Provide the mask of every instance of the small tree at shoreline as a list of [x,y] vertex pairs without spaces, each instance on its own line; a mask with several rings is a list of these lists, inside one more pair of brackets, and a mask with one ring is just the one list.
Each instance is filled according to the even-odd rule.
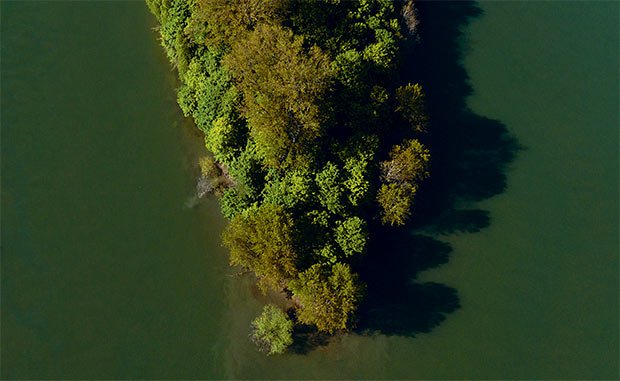
[[292,334],[293,323],[283,311],[273,305],[266,305],[261,314],[251,323],[252,331],[250,335],[251,339],[258,347],[262,351],[270,355],[283,353],[289,345],[293,343]]

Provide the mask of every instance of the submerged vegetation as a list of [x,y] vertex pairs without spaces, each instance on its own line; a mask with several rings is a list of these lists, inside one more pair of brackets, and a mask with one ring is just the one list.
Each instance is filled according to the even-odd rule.
[[366,290],[355,270],[364,256],[370,238],[368,229],[375,224],[403,225],[413,211],[416,192],[429,173],[430,153],[423,143],[428,126],[424,92],[419,84],[401,83],[397,71],[400,47],[406,38],[415,35],[416,13],[413,2],[395,3],[390,0],[321,1],[205,0],[146,0],[149,7],[160,23],[159,31],[166,54],[179,73],[178,104],[204,134],[205,145],[213,156],[200,162],[206,187],[219,195],[222,214],[231,221],[223,233],[223,243],[230,251],[230,263],[254,272],[263,293],[274,289],[290,298],[288,315],[270,305],[253,323],[252,339],[269,354],[280,353],[291,343],[292,323],[315,326],[319,331],[331,334],[351,329],[356,321],[356,310]]

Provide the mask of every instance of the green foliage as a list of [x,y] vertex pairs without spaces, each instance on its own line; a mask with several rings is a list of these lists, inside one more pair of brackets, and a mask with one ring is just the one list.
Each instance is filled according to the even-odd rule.
[[368,169],[369,163],[373,156],[363,153],[358,155],[349,157],[346,159],[344,168],[347,174],[347,177],[343,184],[348,191],[347,196],[350,202],[353,206],[357,206],[368,194],[370,183]]
[[405,185],[393,183],[389,183],[387,184],[382,184],[377,195],[377,200],[381,208],[381,220],[383,224],[388,224],[393,226],[398,225],[403,225],[409,216],[413,198],[416,189],[408,184]]
[[293,246],[294,227],[292,218],[282,207],[269,204],[264,204],[259,207],[252,207],[235,216],[223,232],[223,243],[230,251],[230,264],[244,267],[254,272],[259,280],[259,286],[264,292],[269,287],[277,290],[298,274],[296,265],[298,258]]
[[363,55],[365,59],[374,63],[379,67],[383,69],[388,69],[393,63],[397,48],[395,37],[390,31],[383,29],[376,29],[375,34],[376,42],[367,46],[363,51]]
[[235,157],[239,156],[243,150],[246,139],[247,132],[244,126],[238,124],[234,124],[226,118],[221,117],[214,120],[211,127],[205,135],[205,147],[213,154],[217,161],[229,165],[234,161]]
[[284,10],[284,0],[198,0],[200,7],[200,11],[198,16],[208,27],[208,33],[207,40],[210,46],[226,46],[245,39],[248,32],[252,30],[259,24],[276,24],[280,19],[280,15]]
[[[179,72],[178,102],[185,116],[191,117],[204,135],[205,147],[214,155],[199,162],[206,187],[216,188],[223,215],[231,221],[223,234],[223,243],[230,251],[230,262],[255,272],[261,289],[291,289],[299,323],[314,324],[322,331],[332,333],[350,328],[364,288],[348,264],[365,251],[369,239],[368,224],[361,216],[379,214],[383,224],[403,225],[410,214],[416,191],[428,174],[430,151],[413,138],[393,147],[383,162],[378,161],[388,144],[385,137],[392,136],[396,111],[414,127],[406,136],[425,131],[428,125],[424,92],[419,84],[402,86],[394,70],[404,27],[398,22],[397,5],[390,0],[318,0],[314,1],[266,0],[145,0],[160,24],[159,33],[167,56]],[[291,342],[291,323],[283,312],[269,305],[252,324],[252,338],[267,354],[282,353]],[[412,2],[406,4],[408,28],[418,19]]]
[[334,214],[338,214],[342,212],[344,208],[343,202],[344,191],[341,179],[340,178],[340,171],[336,165],[330,162],[328,162],[321,171],[317,173],[315,179],[318,190],[318,198],[322,206],[326,208],[330,212]]
[[430,152],[416,139],[411,139],[403,142],[403,144],[394,146],[389,154],[390,160],[381,163],[381,170],[383,181],[403,184],[421,181],[429,176],[428,167],[430,159]]
[[396,97],[398,104],[397,111],[400,111],[405,118],[409,121],[417,132],[422,132],[426,131],[428,123],[428,116],[426,113],[426,102],[425,95],[421,86],[420,84],[410,84],[396,88]]
[[411,207],[419,182],[423,180],[429,176],[428,167],[430,159],[430,152],[416,139],[405,140],[401,145],[394,146],[389,154],[390,160],[381,162],[381,177],[385,183],[381,187],[377,196],[377,200],[381,208],[381,218],[383,223],[393,225],[403,225],[410,214]]
[[258,347],[262,351],[270,355],[283,353],[289,345],[293,344],[292,334],[293,324],[286,314],[274,305],[266,305],[260,315],[252,321],[251,325],[252,331],[250,336],[252,340]]
[[378,119],[383,117],[387,114],[389,105],[388,101],[390,97],[388,91],[384,87],[380,86],[373,86],[370,95],[373,117]]
[[358,0],[348,15],[350,22],[349,33],[356,41],[364,46],[363,53],[364,59],[374,64],[383,71],[392,67],[395,56],[398,48],[397,43],[402,37],[400,33],[400,26],[398,22],[393,2],[390,0]]
[[327,263],[331,265],[335,264],[338,260],[338,252],[331,243],[327,243],[315,251],[315,255],[320,259],[321,263]]
[[202,49],[199,54],[191,59],[187,70],[182,77],[183,84],[178,91],[178,103],[186,116],[192,116],[196,124],[206,134],[216,119],[220,118],[231,124],[240,100],[240,95],[232,84],[231,77],[228,73],[220,64],[221,52],[213,49]]
[[366,224],[360,217],[352,217],[343,221],[339,221],[336,226],[335,233],[335,240],[342,250],[346,257],[349,257],[353,255],[362,253],[365,249],[367,239]]
[[223,214],[226,218],[230,220],[251,206],[252,204],[251,200],[238,187],[233,187],[225,190],[222,195],[220,199],[220,208]]
[[163,5],[164,1],[165,0],[145,0],[148,7],[152,14],[157,18],[158,22],[162,23],[161,22],[161,15],[162,11],[161,9]]
[[262,168],[261,162],[257,155],[255,146],[252,142],[248,142],[246,148],[237,156],[230,161],[228,170],[230,175],[237,185],[242,193],[244,193],[251,201],[257,201],[263,187],[265,174]]
[[187,19],[190,17],[190,9],[193,5],[193,1],[179,0],[147,0],[147,4],[152,12],[157,18],[160,24],[159,30],[161,43],[171,63],[178,68],[180,74],[184,73],[189,63],[191,42],[184,33]]
[[209,178],[213,178],[217,177],[221,175],[221,171],[217,166],[212,156],[204,156],[200,157],[198,161],[201,173],[201,175]]
[[363,75],[366,69],[363,61],[363,57],[361,53],[355,49],[350,49],[337,55],[332,64],[338,80],[348,89],[350,89],[358,94],[367,86],[363,82]]
[[291,171],[286,171],[284,175],[280,175],[274,171],[268,176],[266,185],[263,191],[263,201],[265,202],[284,206],[285,208],[292,209],[309,201],[312,196],[312,188],[313,182],[308,170],[293,170]]
[[359,281],[358,276],[352,272],[347,264],[337,263],[329,268],[316,264],[299,274],[298,278],[289,283],[289,287],[292,291],[294,300],[299,304],[298,320],[303,323],[316,325],[319,330],[330,333],[340,330],[345,330],[351,326],[353,317],[363,293],[364,287]]
[[329,227],[330,215],[326,210],[313,210],[308,213],[308,216],[313,224],[317,226],[324,227]]
[[308,166],[308,156],[312,151],[314,141],[320,136],[322,116],[317,103],[329,84],[331,73],[328,57],[315,45],[307,50],[303,46],[303,39],[281,26],[260,24],[241,42],[235,43],[224,61],[233,73],[244,96],[245,116],[248,121],[251,135],[257,145],[257,149],[267,165],[274,167]]

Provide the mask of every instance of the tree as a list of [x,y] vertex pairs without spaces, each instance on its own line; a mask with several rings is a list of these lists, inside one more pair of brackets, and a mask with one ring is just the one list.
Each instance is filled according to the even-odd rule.
[[239,88],[244,94],[245,117],[248,121],[250,132],[265,163],[273,167],[308,166],[308,157],[314,148],[314,141],[321,135],[321,122],[323,118],[319,106],[323,94],[330,83],[331,71],[328,57],[316,46],[305,49],[303,45],[304,41],[302,37],[293,35],[292,31],[278,25],[259,24],[247,37],[233,44],[231,52],[224,58],[224,63],[233,73]]
[[364,287],[359,281],[357,274],[352,273],[348,264],[337,263],[329,268],[316,264],[299,274],[298,278],[288,284],[293,293],[293,297],[299,306],[297,318],[301,323],[316,325],[319,330],[330,333],[349,328],[352,323],[351,319],[356,310],[363,293]]
[[239,189],[239,192],[244,195],[253,202],[257,202],[260,194],[264,186],[265,175],[259,158],[256,151],[256,145],[249,139],[245,148],[236,156],[231,156],[232,158],[228,164],[228,170],[230,175]]
[[319,191],[318,194],[318,198],[321,204],[330,212],[334,214],[340,214],[344,209],[343,200],[344,191],[340,177],[340,170],[334,163],[328,162],[321,171],[316,174],[315,179]]
[[313,182],[309,172],[304,170],[297,170],[287,171],[283,174],[279,171],[273,170],[268,175],[267,183],[263,191],[263,198],[264,202],[281,205],[288,209],[293,209],[302,204],[306,203],[311,199]]
[[279,21],[285,4],[285,0],[272,0],[268,1],[260,0],[197,0],[199,5],[198,17],[207,25],[208,35],[207,40],[209,44],[214,46],[231,45],[236,42],[244,39],[249,31],[253,30],[258,24],[271,23],[275,24]]
[[430,152],[416,139],[405,140],[401,145],[394,146],[389,154],[390,160],[381,163],[381,174],[384,181],[389,182],[402,184],[407,183],[416,183],[428,177],[429,176],[428,167],[430,159]]
[[338,260],[338,255],[337,251],[332,244],[328,242],[323,246],[315,250],[315,255],[319,260],[321,262],[328,263],[334,265]]
[[233,87],[231,75],[220,65],[221,51],[203,48],[198,55],[192,58],[182,78],[183,84],[178,91],[178,103],[186,116],[192,116],[198,128],[207,133],[216,119],[221,118],[230,123],[234,117],[240,101],[240,93]]
[[353,156],[346,159],[344,168],[347,173],[347,178],[344,182],[344,185],[348,191],[347,197],[352,205],[357,206],[368,194],[370,183],[368,179],[368,169],[369,161],[372,157],[372,154],[359,154],[354,156]]
[[220,208],[223,214],[227,219],[231,220],[238,215],[251,206],[252,204],[251,200],[242,192],[238,186],[225,189],[220,199]]
[[185,23],[190,16],[190,2],[183,0],[147,0],[147,4],[152,13],[155,15],[160,23],[159,30],[161,44],[165,51],[171,63],[179,70],[181,76],[187,68],[190,58],[190,48],[191,42],[184,32]]
[[367,239],[366,224],[360,217],[352,217],[343,221],[339,221],[336,226],[335,233],[335,240],[338,244],[346,257],[347,257],[364,252]]
[[384,182],[377,195],[377,200],[381,208],[381,219],[384,224],[397,225],[403,225],[410,214],[411,205],[418,187],[418,183],[429,176],[428,167],[431,153],[416,139],[405,140],[401,145],[394,146],[389,154],[390,160],[381,162],[381,177]]
[[297,254],[293,247],[293,238],[294,232],[293,221],[290,215],[280,206],[264,204],[259,207],[255,206],[250,208],[235,216],[223,232],[223,243],[230,251],[230,264],[244,267],[254,272],[259,280],[259,286],[264,293],[270,287],[277,290],[297,275]]
[[383,224],[396,225],[403,225],[410,214],[413,197],[415,193],[415,188],[408,184],[403,185],[394,183],[390,183],[386,184],[382,184],[377,196],[377,200],[381,208],[381,220]]
[[214,120],[210,128],[205,135],[205,146],[213,155],[218,162],[228,165],[232,164],[236,157],[240,156],[247,141],[247,129],[243,126],[239,124],[234,124],[229,118],[221,117]]
[[270,355],[283,353],[289,345],[293,343],[292,334],[293,323],[286,314],[274,305],[266,305],[260,315],[252,321],[251,325],[252,331],[250,335],[251,339],[258,347],[262,351]]
[[421,86],[422,85],[416,84],[410,84],[396,88],[396,99],[398,103],[397,111],[401,112],[404,117],[409,121],[417,132],[426,132],[429,118],[426,112],[426,97]]

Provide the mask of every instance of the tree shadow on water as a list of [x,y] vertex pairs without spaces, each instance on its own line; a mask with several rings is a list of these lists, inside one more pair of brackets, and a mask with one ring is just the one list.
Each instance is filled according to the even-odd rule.
[[421,283],[414,281],[421,271],[442,265],[448,261],[451,250],[450,245],[429,236],[411,233],[409,228],[403,228],[396,232],[392,229],[378,229],[374,234],[375,239],[360,274],[368,286],[368,293],[359,311],[358,332],[378,332],[389,335],[413,336],[421,332],[428,332],[444,320],[446,315],[459,308],[459,300],[455,289],[436,283]]
[[405,47],[401,75],[402,83],[421,83],[426,92],[431,131],[425,141],[432,151],[431,178],[423,185],[416,197],[411,224],[400,229],[372,228],[373,242],[359,275],[368,284],[368,295],[360,307],[357,333],[377,332],[389,335],[412,336],[421,333],[429,332],[460,307],[457,290],[444,284],[415,282],[419,272],[447,263],[452,250],[450,245],[438,239],[441,235],[475,233],[491,224],[490,212],[476,207],[475,203],[502,193],[506,187],[506,172],[520,148],[516,140],[502,123],[473,113],[466,105],[466,98],[473,93],[462,62],[465,46],[463,30],[472,21],[482,15],[481,9],[473,2],[417,2],[420,23],[418,31],[421,39]]

